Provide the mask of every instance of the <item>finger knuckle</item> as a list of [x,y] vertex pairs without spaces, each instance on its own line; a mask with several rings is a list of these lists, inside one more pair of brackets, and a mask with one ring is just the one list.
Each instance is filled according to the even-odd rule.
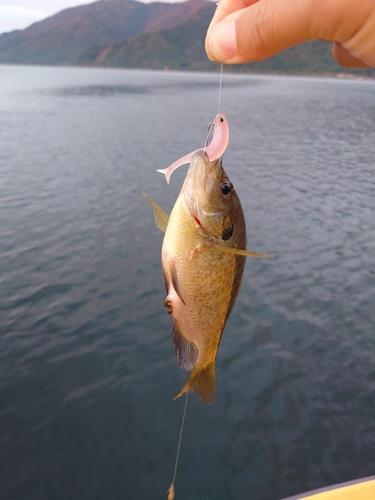
[[272,37],[272,31],[270,31],[270,27],[269,16],[267,15],[266,8],[262,8],[258,10],[256,17],[255,16],[252,28],[252,47],[254,52],[261,57],[266,56],[269,50],[270,42],[270,33]]

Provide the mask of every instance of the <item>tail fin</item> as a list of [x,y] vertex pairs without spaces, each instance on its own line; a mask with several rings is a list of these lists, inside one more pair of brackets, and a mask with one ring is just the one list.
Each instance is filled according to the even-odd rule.
[[187,382],[179,393],[174,399],[176,399],[181,396],[188,391],[192,391],[196,393],[200,398],[204,404],[213,403],[215,396],[215,361],[212,361],[209,365],[203,366],[205,367],[198,366],[193,369]]

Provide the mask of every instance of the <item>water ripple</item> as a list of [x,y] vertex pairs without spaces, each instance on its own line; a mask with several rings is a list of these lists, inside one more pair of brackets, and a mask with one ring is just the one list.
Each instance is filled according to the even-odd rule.
[[[152,211],[141,193],[143,189],[170,211],[187,170],[181,167],[168,187],[156,171],[199,145],[217,108],[217,75],[68,68],[3,67],[0,85],[0,179],[0,360],[0,498],[83,498],[157,498],[165,494],[173,464],[183,402],[172,400],[187,378],[174,359],[170,319],[163,306],[165,295],[160,266],[161,234],[154,225]],[[214,406],[204,408],[194,396],[190,399],[179,471],[179,492],[187,498],[248,498],[249,490],[257,500],[282,498],[298,492],[373,474],[375,434],[374,430],[375,276],[374,175],[375,131],[374,83],[323,79],[224,75],[222,106],[231,128],[231,141],[223,161],[226,169],[239,194],[247,221],[248,249],[276,254],[272,260],[248,260],[239,297],[222,338],[217,361],[217,397]]]

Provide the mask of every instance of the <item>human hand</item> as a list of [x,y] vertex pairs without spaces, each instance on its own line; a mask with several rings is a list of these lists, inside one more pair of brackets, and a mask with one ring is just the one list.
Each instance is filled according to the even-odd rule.
[[348,67],[365,68],[375,67],[375,0],[289,0],[220,0],[217,9],[209,27],[206,39],[206,52],[210,59],[230,64],[238,64],[266,59],[292,46],[314,39],[335,42],[333,46],[333,56],[340,65]]

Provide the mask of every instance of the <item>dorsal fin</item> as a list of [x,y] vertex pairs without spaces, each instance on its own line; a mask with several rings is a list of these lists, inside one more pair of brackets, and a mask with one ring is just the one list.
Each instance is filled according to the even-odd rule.
[[194,367],[198,358],[199,353],[197,348],[195,344],[189,341],[185,338],[181,332],[177,322],[173,317],[172,332],[173,330],[173,343],[176,357],[182,369],[187,371],[191,371]]
[[151,205],[153,209],[154,214],[154,218],[156,225],[161,231],[165,233],[167,226],[169,218],[169,215],[150,197],[144,192],[142,190],[142,192],[146,198],[147,198]]

